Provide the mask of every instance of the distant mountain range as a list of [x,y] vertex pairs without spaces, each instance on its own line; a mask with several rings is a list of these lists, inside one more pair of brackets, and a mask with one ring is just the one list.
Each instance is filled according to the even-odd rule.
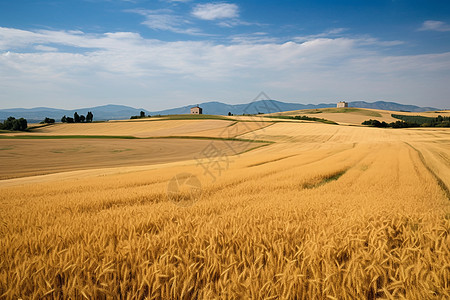
[[[244,104],[231,105],[219,102],[208,102],[199,104],[203,109],[203,114],[225,115],[229,112],[236,115],[248,114],[267,113],[297,110],[336,107],[336,103],[307,104],[289,103],[273,100],[262,100]],[[349,106],[352,107],[378,109],[385,110],[418,112],[439,110],[438,108],[428,107],[422,107],[411,105],[405,105],[393,102],[389,102],[379,101],[371,103],[363,101],[355,101],[353,102],[349,102]],[[151,112],[148,114],[152,115],[185,114],[190,113],[190,108],[195,105],[190,105],[177,108],[159,111]]]
[[[190,105],[176,108],[158,111],[149,111],[121,105],[105,105],[101,106],[69,110],[40,107],[28,109],[19,108],[7,109],[0,109],[0,121],[12,116],[18,118],[24,117],[30,122],[40,122],[46,117],[53,118],[58,122],[63,115],[71,116],[75,113],[86,115],[89,110],[94,114],[94,120],[113,120],[128,119],[134,115],[139,115],[140,111],[144,111],[148,115],[188,114],[194,105]],[[222,115],[226,115],[230,112],[235,115],[264,113],[268,113],[306,109],[310,109],[336,107],[336,103],[307,104],[289,103],[273,100],[262,100],[244,104],[231,105],[219,102],[207,102],[199,104],[203,109],[203,114]],[[413,105],[405,105],[393,102],[389,102],[379,101],[371,103],[363,101],[348,102],[350,107],[378,109],[385,110],[418,112],[439,110],[438,108],[428,107],[421,107]]]

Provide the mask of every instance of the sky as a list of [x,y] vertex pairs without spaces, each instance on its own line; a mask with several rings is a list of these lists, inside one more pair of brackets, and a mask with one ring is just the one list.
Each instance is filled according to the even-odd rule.
[[153,111],[209,101],[218,101],[231,104],[248,103],[262,91],[275,100],[306,104],[331,103],[339,101],[388,101],[441,108],[450,108],[450,2],[442,0],[344,0],[213,1],[175,0],[0,0],[0,108],[30,107],[49,107],[70,109],[110,104],[121,104]]

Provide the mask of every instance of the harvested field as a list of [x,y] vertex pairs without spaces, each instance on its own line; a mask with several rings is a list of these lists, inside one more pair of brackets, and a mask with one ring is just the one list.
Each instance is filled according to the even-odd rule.
[[[4,179],[69,171],[127,166],[138,166],[188,160],[193,160],[197,157],[201,157],[203,150],[210,144],[212,140],[181,139],[84,139],[0,139],[0,179]],[[227,143],[216,143],[218,150],[229,155],[233,151],[238,153],[261,145],[251,145],[247,142],[227,141]]]

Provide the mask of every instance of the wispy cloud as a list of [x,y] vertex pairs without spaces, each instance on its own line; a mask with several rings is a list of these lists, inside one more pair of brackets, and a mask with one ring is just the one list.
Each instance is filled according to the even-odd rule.
[[195,6],[192,12],[192,15],[200,19],[205,20],[215,20],[220,19],[239,18],[239,9],[236,4],[226,3],[208,3],[204,4],[199,4]]
[[174,3],[187,3],[193,1],[191,0],[159,0],[163,2]]
[[249,22],[239,19],[239,8],[236,4],[226,3],[208,3],[206,4],[199,4],[194,7],[191,13],[191,15],[198,19],[212,21],[217,21],[216,25],[223,27],[230,28],[238,26],[248,26],[255,25],[260,26],[263,24],[253,22]]
[[172,10],[166,9],[156,10],[134,9],[125,11],[132,13],[136,13],[145,17],[145,21],[141,23],[154,30],[169,31],[176,33],[192,35],[206,35],[199,29],[191,26],[191,22],[180,16],[175,14]]
[[34,49],[39,51],[43,51],[54,52],[58,51],[58,48],[42,45],[37,45],[33,47],[35,48]]
[[450,25],[446,24],[445,22],[432,20],[428,20],[424,22],[423,22],[422,26],[417,30],[422,31],[433,31],[446,32],[450,31]]
[[346,28],[332,28],[334,29],[330,29],[324,32],[312,35],[300,36],[294,37],[293,40],[297,42],[302,42],[315,39],[322,38],[335,37],[342,36],[340,35],[349,29]]
[[400,40],[392,40],[386,41],[371,37],[356,37],[353,39],[358,40],[358,41],[360,45],[365,46],[371,46],[390,47],[397,46],[405,44],[406,43]]
[[381,40],[374,38],[370,36],[354,36],[345,33],[349,30],[346,28],[334,28],[318,34],[303,36],[298,36],[291,39],[294,41],[300,43],[311,41],[335,39],[341,39],[352,40],[356,44],[360,46],[370,46],[387,47],[391,47],[401,45],[405,42],[398,40],[393,40],[389,41]]
[[142,38],[138,33],[126,32],[119,32],[99,34],[90,34],[79,31],[67,31],[41,30],[31,31],[9,28],[0,27],[0,50],[6,50],[13,49],[17,50],[33,46],[39,46],[41,51],[44,47],[54,47],[54,45],[61,45],[78,48],[82,48],[94,50],[97,49],[114,49],[121,50],[126,48],[131,44],[140,44],[144,42]]
[[279,38],[269,36],[266,32],[253,32],[255,33],[244,34],[240,34],[229,36],[228,39],[234,44],[253,44],[272,43],[277,43],[281,42]]
[[249,26],[253,25],[262,26],[262,24],[243,21],[239,19],[230,19],[226,20],[222,20],[216,24],[222,27],[226,27],[229,28],[237,26]]

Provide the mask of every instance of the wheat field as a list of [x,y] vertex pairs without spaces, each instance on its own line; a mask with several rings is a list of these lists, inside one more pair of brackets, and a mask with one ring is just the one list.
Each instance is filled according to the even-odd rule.
[[[450,178],[450,131],[446,129],[383,129],[313,123],[275,122],[230,134],[242,139],[271,141],[260,148],[219,157],[222,169],[204,169],[194,157],[169,164],[154,165],[152,169],[126,169],[101,175],[88,171],[75,178],[62,174],[49,179],[44,176],[0,181],[0,299],[72,298],[103,299],[439,299],[450,298]],[[168,184],[174,176],[187,173],[197,176],[201,184],[201,193],[182,192],[176,200],[168,194]],[[211,140],[210,148],[227,140]]]
[[393,118],[391,114],[398,114],[410,116],[418,116],[431,117],[435,118],[440,115],[450,117],[450,111],[446,110],[442,111],[412,112],[401,111],[403,112],[374,109],[370,109],[348,108],[344,109],[334,108],[324,108],[320,109],[307,109],[277,113],[271,115],[281,115],[290,116],[303,115],[305,116],[322,118],[336,122],[340,124],[353,125],[359,125],[363,122],[369,119],[375,119],[380,121],[384,121],[388,123],[397,121],[400,119]]
[[145,121],[136,120],[122,121],[114,121],[98,123],[70,124],[57,124],[50,126],[39,128],[33,131],[37,134],[52,135],[110,135],[125,136],[130,135],[138,137],[146,137],[193,134],[206,130],[222,129],[231,124],[233,121],[221,120],[175,120],[177,121],[154,119],[152,118]]

